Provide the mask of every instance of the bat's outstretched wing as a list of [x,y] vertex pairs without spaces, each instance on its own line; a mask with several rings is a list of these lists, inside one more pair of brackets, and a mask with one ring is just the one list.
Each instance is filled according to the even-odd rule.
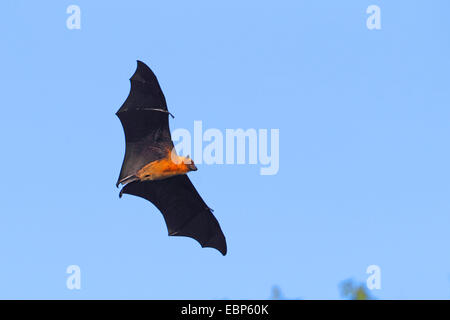
[[163,180],[136,182],[132,182],[128,184],[122,189],[121,193],[129,194],[141,197],[150,201],[161,211],[165,220],[168,230],[169,235],[174,236],[185,236],[190,237],[198,241],[202,247],[211,247],[216,249],[226,256],[227,248],[225,237],[218,222],[193,185],[187,175],[178,175]]
[[169,113],[167,107],[166,100],[156,77],[150,68],[141,61],[137,61],[137,69],[130,79],[131,85],[131,89],[128,97],[116,114],[119,118],[122,124],[125,133],[126,145],[126,150],[125,155],[117,185],[128,177],[133,175],[145,165],[153,161],[161,159],[167,156],[167,151],[173,149],[173,144],[171,137],[168,120]]

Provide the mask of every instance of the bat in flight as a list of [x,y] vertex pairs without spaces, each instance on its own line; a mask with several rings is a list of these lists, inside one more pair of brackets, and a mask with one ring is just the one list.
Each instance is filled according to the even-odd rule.
[[125,156],[116,186],[124,185],[120,192],[120,198],[124,193],[144,198],[152,203],[161,211],[167,226],[169,236],[183,236],[190,237],[198,241],[202,247],[213,247],[226,256],[227,249],[226,240],[218,222],[191,182],[187,175],[188,171],[197,171],[194,162],[188,157],[178,156],[173,144],[169,127],[169,115],[173,116],[168,110],[165,98],[156,77],[150,68],[141,61],[137,61],[137,69],[130,79],[131,89],[127,98],[116,114],[120,120],[124,130],[126,143]]

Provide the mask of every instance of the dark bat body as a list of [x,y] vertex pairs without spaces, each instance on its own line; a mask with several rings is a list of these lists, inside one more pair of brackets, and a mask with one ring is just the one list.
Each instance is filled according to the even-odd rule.
[[125,133],[126,145],[125,156],[117,184],[125,184],[119,195],[129,194],[141,197],[153,203],[163,214],[170,236],[188,236],[198,241],[202,247],[213,247],[225,255],[227,251],[226,241],[220,226],[209,207],[205,203],[196,190],[186,173],[190,171],[195,171],[196,167],[190,159],[176,155],[171,137],[168,121],[169,114],[165,98],[156,77],[149,67],[139,61],[137,68],[131,79],[131,89],[128,97],[116,114],[120,119]]

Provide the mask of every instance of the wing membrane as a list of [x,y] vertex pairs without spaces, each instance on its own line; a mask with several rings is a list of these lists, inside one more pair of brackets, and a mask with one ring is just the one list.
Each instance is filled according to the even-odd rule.
[[125,178],[134,174],[145,165],[153,161],[158,160],[167,156],[167,150],[172,150],[173,148],[169,126],[168,113],[166,101],[157,79],[151,69],[143,63],[138,61],[137,68],[130,80],[131,84],[131,89],[129,95],[121,107],[116,114],[119,118],[124,129],[126,144],[126,148],[125,155],[117,185]]
[[187,175],[179,175],[170,178],[156,181],[133,182],[129,183],[123,188],[121,193],[129,194],[141,197],[153,203],[162,213],[166,223],[169,235],[174,236],[183,236],[190,237],[198,241],[202,247],[211,247],[217,249],[225,256],[227,249],[225,237],[218,222],[191,182]]

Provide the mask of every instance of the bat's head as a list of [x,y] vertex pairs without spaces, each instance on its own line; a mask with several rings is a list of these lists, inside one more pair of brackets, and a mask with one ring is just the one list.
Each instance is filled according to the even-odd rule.
[[197,171],[197,167],[195,166],[194,162],[189,156],[189,154],[186,158],[185,156],[185,160],[184,162],[187,167],[189,171]]

